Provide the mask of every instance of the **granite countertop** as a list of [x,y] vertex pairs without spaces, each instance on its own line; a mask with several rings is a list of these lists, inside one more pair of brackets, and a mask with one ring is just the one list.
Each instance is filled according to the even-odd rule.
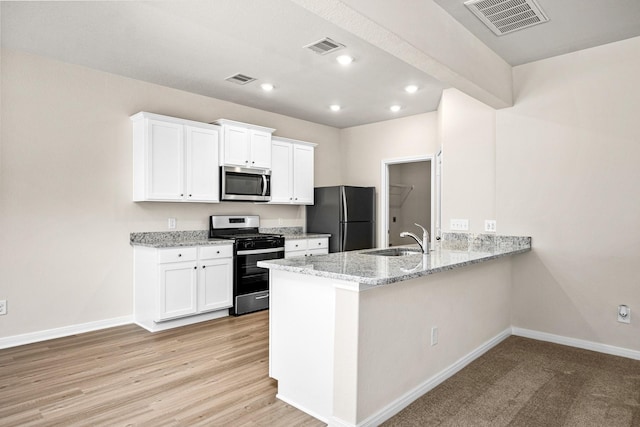
[[282,234],[285,239],[290,240],[296,240],[312,238],[325,238],[331,237],[331,234],[326,233],[304,233],[288,234],[284,233],[286,234]]
[[[259,267],[288,271],[303,274],[354,282],[370,286],[383,285],[403,281],[515,254],[531,251],[531,237],[483,235],[474,235],[462,233],[445,233],[441,242],[435,243],[429,255],[424,256],[420,253],[403,256],[378,256],[366,254],[377,249],[372,249],[306,257],[263,261],[258,262]],[[417,247],[417,245],[409,245],[408,247]]]
[[192,246],[221,245],[228,245],[233,244],[233,240],[227,239],[208,238],[208,230],[198,230],[194,231],[157,232],[130,233],[130,244],[133,246],[143,246],[155,248],[181,247]]
[[[212,245],[233,244],[233,240],[229,239],[208,238],[208,230],[194,230],[192,231],[145,232],[130,233],[130,244],[133,246],[143,246],[157,248],[194,246]],[[279,234],[289,240],[325,237],[330,237],[330,234],[312,233],[302,233],[302,227],[283,227],[279,228],[260,228],[260,232],[264,233]]]

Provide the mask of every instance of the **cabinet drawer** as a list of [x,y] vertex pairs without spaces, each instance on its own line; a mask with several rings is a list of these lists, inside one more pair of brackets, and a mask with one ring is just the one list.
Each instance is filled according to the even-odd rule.
[[197,257],[197,247],[186,247],[182,248],[176,248],[158,249],[158,263],[167,263],[189,261],[195,261]]
[[302,250],[298,251],[286,251],[285,254],[285,259],[287,259],[299,257],[304,257],[307,255],[307,251],[305,250]]
[[320,248],[314,249],[310,248],[307,252],[308,256],[319,255],[323,255],[328,254],[328,249],[326,248]]
[[201,259],[229,258],[233,256],[233,245],[217,245],[213,246],[203,246],[198,249],[200,250],[199,257]]
[[308,239],[308,248],[309,250],[322,248],[328,248],[328,238],[311,238],[313,239]]
[[306,239],[293,239],[291,240],[285,240],[285,252],[292,251],[307,250],[308,240]]

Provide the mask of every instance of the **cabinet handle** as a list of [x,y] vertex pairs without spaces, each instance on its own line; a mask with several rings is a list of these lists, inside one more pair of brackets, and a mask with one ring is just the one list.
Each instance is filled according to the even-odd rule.
[[288,199],[291,200],[293,200],[293,198]]
[[202,268],[205,269],[207,267],[203,265]]
[[320,242],[318,242],[319,247],[322,243]]
[[194,266],[194,269],[197,269],[197,266]]
[[219,250],[215,253],[220,254],[220,251]]
[[178,257],[181,257],[182,255],[183,254],[178,254]]
[[180,197],[183,197],[184,196],[183,192],[181,195],[180,193]]
[[189,194],[188,197],[192,197],[192,194]]
[[253,164],[256,162],[254,161],[250,162]]

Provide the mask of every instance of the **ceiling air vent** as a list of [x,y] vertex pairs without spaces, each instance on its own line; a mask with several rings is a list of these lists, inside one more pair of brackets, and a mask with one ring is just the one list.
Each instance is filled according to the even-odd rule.
[[318,54],[323,55],[336,51],[345,47],[346,46],[333,40],[328,37],[308,45],[304,46],[304,47],[309,49]]
[[241,74],[237,74],[224,79],[227,81],[242,85],[249,83],[256,80],[257,79]]
[[469,0],[464,3],[467,8],[473,13],[498,36],[546,22],[549,20],[538,4],[533,0]]

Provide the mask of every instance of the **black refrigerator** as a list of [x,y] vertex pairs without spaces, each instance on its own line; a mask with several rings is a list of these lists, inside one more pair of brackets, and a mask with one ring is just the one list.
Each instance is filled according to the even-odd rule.
[[376,244],[375,239],[375,187],[335,186],[331,187],[318,187],[314,189],[314,205],[306,207],[306,226],[308,233],[330,233],[329,244],[329,252],[341,252],[362,249],[374,248]]

